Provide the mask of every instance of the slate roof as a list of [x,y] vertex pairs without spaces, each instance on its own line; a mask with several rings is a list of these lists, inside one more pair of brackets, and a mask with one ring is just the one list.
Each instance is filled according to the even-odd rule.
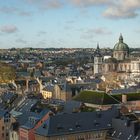
[[112,121],[112,125],[113,129],[109,132],[109,137],[113,138],[111,139],[124,140],[140,140],[140,123],[138,121],[134,119],[135,120],[128,118],[130,117],[124,117],[122,118],[114,118]]
[[41,113],[30,112],[28,117],[28,121],[23,125],[21,127],[25,129],[30,129],[34,128],[38,121],[42,119],[44,116],[45,115],[51,110],[45,109],[40,112]]
[[70,100],[72,101],[69,101],[65,102],[64,107],[64,108],[63,112],[66,113],[71,113],[75,110],[73,109],[79,109],[81,105],[81,102]]
[[52,116],[40,127],[36,130],[36,133],[43,136],[51,136],[62,135],[71,134],[91,131],[95,131],[106,130],[111,129],[111,122],[112,118],[118,116],[118,110],[115,108],[113,108],[106,111],[92,112],[86,112],[67,114],[63,114]]
[[0,118],[3,118],[5,114],[7,111],[2,109],[0,109]]
[[48,84],[42,89],[48,91],[53,92],[54,88],[54,85],[52,84]]
[[0,89],[3,89],[10,90],[10,88],[8,84],[0,84]]
[[128,88],[126,89],[115,89],[111,91],[111,94],[116,94],[125,93],[123,94],[132,93],[136,93],[137,91],[136,87],[135,89],[133,88]]
[[30,77],[31,73],[30,75],[30,72],[24,71],[20,71],[22,72],[18,72],[17,71],[16,76],[21,78],[22,77]]
[[37,80],[30,80],[29,83],[29,85],[34,85],[38,84]]
[[26,99],[19,107],[18,106],[16,110],[11,112],[12,115],[16,118],[20,125],[21,125],[25,124],[28,120],[29,115],[31,112],[31,108],[36,104],[38,100],[34,99]]
[[1,96],[2,100],[5,102],[9,100],[10,101],[14,99],[16,96],[17,98],[17,94],[10,92],[5,92],[7,93],[3,93]]
[[45,109],[44,109],[40,112],[32,112],[31,108],[39,101],[36,99],[26,99],[22,104],[22,105],[18,107],[15,111],[11,111],[10,113],[11,113],[13,117],[15,117],[20,126],[21,127],[26,129],[30,129],[34,127],[39,120],[46,114],[51,110]]
[[44,77],[40,77],[40,80],[43,80],[41,81],[46,83],[51,81],[55,79],[55,77],[46,77],[42,76]]
[[82,89],[86,89],[90,88],[91,90],[91,88],[94,89],[95,89],[96,85],[97,84],[90,82],[92,83],[81,83],[71,84],[66,82],[63,84],[59,85],[61,89],[67,92],[72,92],[72,90],[75,90],[80,91]]
[[85,79],[84,82],[89,83],[97,83],[98,84],[102,82],[102,80],[98,78],[91,79],[89,78],[90,79]]
[[[2,103],[0,102],[0,109],[4,109],[5,107],[4,103]],[[0,100],[1,101],[1,100]]]
[[39,77],[42,76],[41,71],[37,70],[36,70],[34,74],[35,77]]

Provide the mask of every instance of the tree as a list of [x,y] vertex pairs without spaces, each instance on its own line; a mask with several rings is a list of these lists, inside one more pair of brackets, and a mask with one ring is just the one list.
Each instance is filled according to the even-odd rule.
[[0,83],[7,83],[13,80],[15,80],[16,75],[15,72],[15,68],[7,64],[3,63],[0,62]]

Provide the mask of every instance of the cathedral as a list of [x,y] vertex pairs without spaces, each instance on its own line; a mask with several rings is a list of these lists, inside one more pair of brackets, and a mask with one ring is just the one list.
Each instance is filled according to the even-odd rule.
[[140,82],[140,58],[135,58],[131,57],[130,52],[129,46],[125,43],[124,43],[122,34],[120,35],[118,43],[116,43],[113,49],[113,53],[111,57],[107,59],[104,59],[104,57],[101,53],[100,51],[99,44],[97,44],[97,48],[94,55],[94,75],[102,75],[113,72],[119,73],[117,74],[120,75],[120,78],[125,79],[132,78],[139,82]]

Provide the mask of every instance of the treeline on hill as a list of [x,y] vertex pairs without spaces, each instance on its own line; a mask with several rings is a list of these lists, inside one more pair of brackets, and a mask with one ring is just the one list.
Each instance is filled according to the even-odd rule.
[[0,63],[0,83],[6,83],[10,81],[15,79],[16,75],[15,72],[15,68],[5,63],[1,62]]

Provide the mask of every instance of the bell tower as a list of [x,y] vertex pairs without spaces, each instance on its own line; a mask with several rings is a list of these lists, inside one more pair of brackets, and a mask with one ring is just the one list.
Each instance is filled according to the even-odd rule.
[[97,74],[97,75],[102,73],[102,64],[103,60],[102,56],[100,52],[99,44],[97,44],[97,48],[94,54],[94,75]]

